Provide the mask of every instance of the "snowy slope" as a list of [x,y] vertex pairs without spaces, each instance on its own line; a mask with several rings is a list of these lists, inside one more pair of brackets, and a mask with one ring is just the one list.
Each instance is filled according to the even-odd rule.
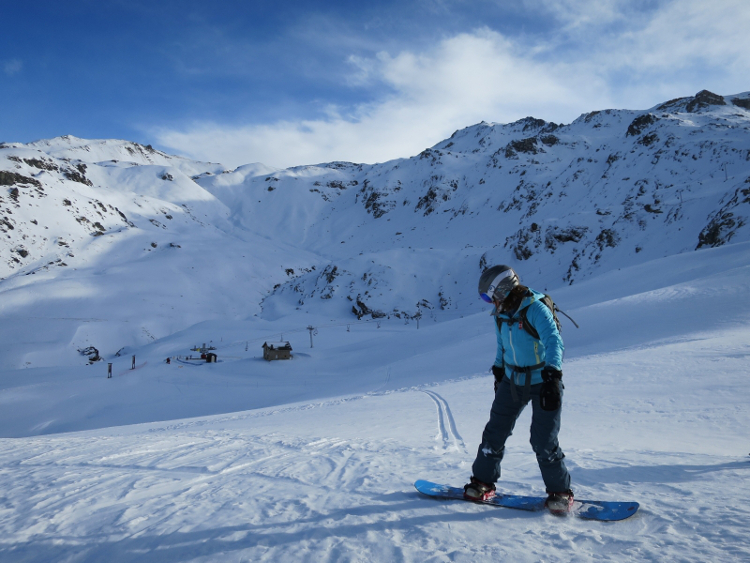
[[[750,239],[747,222],[750,173],[749,94],[722,97],[704,92],[643,111],[611,110],[587,114],[567,126],[526,119],[510,125],[479,123],[414,157],[373,165],[336,162],[278,170],[254,163],[234,170],[174,157],[133,142],[62,137],[37,143],[0,145],[0,235],[3,241],[0,287],[0,561],[37,561],[744,561],[750,558],[745,538],[748,525],[747,369],[750,356]],[[460,485],[466,481],[491,401],[494,333],[485,305],[476,298],[476,281],[483,266],[510,262],[532,287],[547,289],[582,328],[564,321],[566,394],[562,439],[577,496],[641,502],[638,516],[614,525],[425,499],[411,489],[417,477]],[[543,487],[527,437],[529,413],[524,413],[510,442],[500,488],[541,495]],[[288,339],[295,349],[292,362],[262,361],[261,344]],[[186,359],[203,342],[216,348],[217,365]]]
[[[0,173],[0,183],[8,184],[0,203],[4,213],[0,229],[6,243],[2,270],[6,278],[0,283],[2,327],[2,367],[78,365],[88,360],[77,352],[93,345],[105,358],[128,346],[141,345],[206,320],[244,318],[260,312],[260,302],[274,284],[287,278],[274,258],[280,254],[293,255],[298,262],[314,260],[308,252],[246,231],[238,231],[227,221],[231,210],[182,171],[209,173],[218,165],[202,165],[143,149],[138,152],[127,143],[117,142],[68,147],[71,137],[24,146],[6,146],[0,153],[0,159],[8,170]],[[133,161],[98,160],[124,152],[132,155]],[[71,155],[90,156],[95,162],[70,159]],[[21,318],[24,338],[15,338]]]
[[[584,327],[580,331],[567,327],[566,396],[561,442],[578,496],[640,502],[638,515],[612,525],[419,497],[411,485],[419,477],[461,485],[467,479],[491,401],[492,378],[485,369],[494,356],[491,321],[484,313],[438,324],[362,326],[321,329],[312,349],[300,345],[295,359],[287,363],[237,358],[216,365],[160,364],[155,350],[134,373],[122,365],[112,380],[88,377],[54,389],[54,395],[71,394],[71,399],[54,401],[48,390],[45,415],[66,416],[71,428],[137,421],[157,401],[173,417],[187,403],[237,399],[252,408],[259,401],[279,402],[277,406],[217,416],[0,441],[0,557],[4,561],[487,561],[746,561],[750,556],[746,541],[748,517],[747,379],[750,333],[748,243],[742,243],[657,261],[664,268],[624,269],[609,278],[585,283],[586,305],[574,311]],[[543,486],[528,439],[529,412],[525,412],[509,442],[501,489],[541,495]],[[35,415],[22,413],[40,402],[49,383],[3,389],[4,407],[19,404],[19,412],[3,416],[3,427],[24,435]],[[639,274],[639,285],[631,295],[610,299],[626,290],[629,274]],[[564,297],[584,301],[574,284]],[[218,343],[222,356],[239,348]],[[99,407],[79,414],[91,402]],[[68,403],[57,413],[53,403]]]

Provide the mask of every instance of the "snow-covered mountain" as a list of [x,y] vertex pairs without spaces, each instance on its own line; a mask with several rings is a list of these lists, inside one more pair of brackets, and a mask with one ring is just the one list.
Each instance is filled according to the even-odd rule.
[[[339,163],[289,170],[241,183],[256,194],[246,206],[235,208],[235,221],[250,228],[271,208],[277,217],[290,210],[283,229],[289,243],[305,241],[307,248],[330,256],[329,266],[286,283],[268,302],[279,303],[279,297],[297,294],[301,302],[338,297],[359,298],[370,310],[415,312],[415,303],[422,302],[445,309],[471,310],[477,301],[463,290],[488,262],[513,262],[531,283],[551,287],[580,280],[594,274],[698,248],[748,240],[748,183],[750,179],[750,100],[747,94],[723,98],[703,91],[694,97],[671,101],[646,111],[605,111],[586,114],[570,125],[557,125],[530,118],[508,125],[480,124],[463,130],[415,157],[372,166]],[[221,198],[209,180],[202,184]],[[300,220],[301,210],[317,210]]]
[[[53,318],[107,319],[93,340],[88,321],[70,321],[68,353],[90,344],[105,354],[164,337],[206,319],[259,317],[270,321],[303,311],[336,319],[374,318],[454,317],[482,310],[473,290],[478,273],[489,263],[512,263],[530,285],[550,291],[612,270],[702,248],[750,240],[750,93],[723,97],[703,90],[694,96],[669,101],[645,111],[609,110],[585,114],[567,126],[529,118],[508,125],[481,123],[462,130],[416,156],[373,165],[338,162],[276,170],[256,163],[228,171],[218,164],[195,162],[128,141],[88,141],[68,136],[27,144],[0,144],[0,228],[6,243],[0,268],[1,315]],[[30,350],[6,343],[5,366],[47,365],[37,342]]]
[[[528,119],[510,125],[476,124],[412,158],[369,166],[338,162],[277,171],[256,163],[228,171],[218,164],[193,162],[126,141],[89,141],[66,137],[35,143],[0,145],[0,212],[4,245],[0,286],[0,561],[92,561],[432,561],[748,561],[748,544],[747,372],[750,355],[750,245],[747,222],[750,184],[749,94],[722,97],[703,92],[644,111],[606,111],[584,115],[569,126]],[[634,500],[642,505],[636,515],[616,525],[422,498],[412,488],[418,477],[459,485],[467,481],[492,400],[495,337],[493,323],[475,290],[480,269],[494,262],[510,262],[531,286],[547,290],[580,323],[576,330],[563,318],[565,402],[561,440],[577,499]],[[528,441],[529,409],[525,410],[507,447],[499,490],[539,495],[545,491]],[[265,362],[260,345],[288,339],[294,348],[292,361]],[[205,342],[219,353],[218,364],[187,360],[191,348]]]

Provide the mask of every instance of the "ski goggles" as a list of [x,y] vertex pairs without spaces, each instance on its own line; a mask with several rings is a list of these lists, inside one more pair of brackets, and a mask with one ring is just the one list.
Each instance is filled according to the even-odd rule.
[[[503,296],[497,296],[494,294],[498,293],[499,286],[501,285],[502,281],[515,275],[513,271],[509,269],[499,274],[491,283],[486,292],[480,292],[480,298],[487,303],[493,303],[493,295],[501,302],[507,297],[509,291],[502,292]],[[502,299],[498,298],[502,297]]]

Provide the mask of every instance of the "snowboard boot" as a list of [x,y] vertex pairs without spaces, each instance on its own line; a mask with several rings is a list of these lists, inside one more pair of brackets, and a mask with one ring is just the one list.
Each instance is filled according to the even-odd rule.
[[466,500],[477,501],[485,501],[495,497],[495,485],[488,484],[481,481],[472,476],[469,484],[464,486],[464,497]]
[[571,510],[574,500],[573,490],[569,489],[567,491],[559,492],[549,492],[549,495],[545,503],[545,507],[553,514],[559,515],[566,514]]

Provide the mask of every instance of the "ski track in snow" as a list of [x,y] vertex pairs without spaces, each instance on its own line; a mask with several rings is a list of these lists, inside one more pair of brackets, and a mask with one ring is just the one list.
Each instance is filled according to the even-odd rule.
[[434,391],[421,390],[432,399],[436,406],[438,418],[438,433],[435,438],[437,440],[442,440],[444,450],[452,449],[466,451],[465,445],[457,430],[455,421],[448,403],[444,398]]

